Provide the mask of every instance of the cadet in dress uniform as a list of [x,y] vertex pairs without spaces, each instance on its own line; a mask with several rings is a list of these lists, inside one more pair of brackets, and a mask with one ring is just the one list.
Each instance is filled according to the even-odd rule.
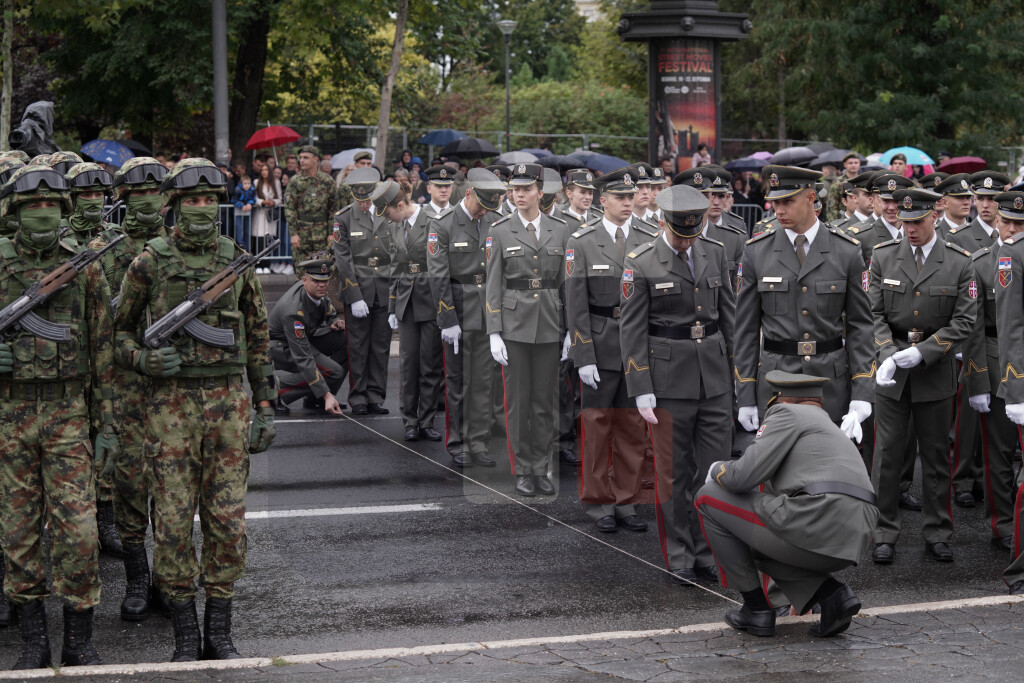
[[586,225],[601,213],[593,204],[595,190],[593,173],[586,169],[572,169],[567,172],[566,179],[566,196],[568,200],[568,206],[556,213],[555,217],[565,220],[570,229],[576,230]]
[[893,198],[895,190],[913,187],[913,181],[903,176],[885,171],[878,171],[869,179],[876,216],[871,222],[854,226],[857,230],[850,230],[861,245],[864,264],[870,264],[874,247],[882,243],[903,237],[901,223],[898,218],[898,208]]
[[964,347],[962,381],[965,394],[969,396],[969,408],[980,413],[980,428],[986,502],[985,513],[992,532],[992,543],[997,549],[1008,551],[1012,550],[1014,487],[1013,455],[1020,442],[1020,435],[1016,425],[1006,417],[1005,402],[998,395],[1001,376],[999,358],[999,336],[997,332],[997,299],[1012,283],[1012,259],[999,260],[999,251],[1002,244],[1024,230],[1024,192],[1006,192],[994,196],[999,210],[995,222],[999,231],[997,244],[977,250],[972,256],[978,283],[979,302],[976,322]]
[[848,193],[853,212],[850,216],[850,221],[841,227],[848,234],[859,239],[860,229],[875,219],[874,210],[874,204],[871,192],[870,181],[873,176],[873,172],[864,172],[847,181],[850,186]]
[[744,243],[747,238],[746,231],[725,225],[722,221],[724,206],[723,200],[726,188],[719,179],[713,168],[705,166],[686,170],[677,175],[672,186],[683,185],[699,190],[709,201],[709,210],[705,224],[706,236],[723,244],[726,250],[730,282],[735,292],[738,265],[742,256]]
[[731,451],[733,413],[731,367],[736,296],[728,281],[728,266],[724,245],[702,235],[709,202],[701,193],[688,185],[674,185],[658,194],[658,204],[664,213],[661,237],[627,253],[622,274],[620,336],[622,360],[629,397],[633,397],[641,414],[652,426],[659,522],[663,554],[676,581],[689,586],[697,579],[718,580],[713,558],[702,534],[693,501],[701,476],[715,460]]
[[645,531],[648,525],[640,519],[633,504],[641,488],[641,465],[649,442],[646,424],[629,398],[624,376],[619,334],[619,292],[625,254],[658,237],[658,230],[645,226],[636,229],[630,225],[631,204],[636,185],[632,168],[624,168],[601,177],[603,218],[597,218],[571,235],[566,254],[566,305],[571,344],[569,354],[579,373],[581,386],[583,448],[581,454],[580,497],[587,515],[596,523],[598,531],[614,533],[619,525],[631,531]]
[[565,274],[564,260],[568,231],[564,221],[542,214],[540,208],[542,167],[535,164],[516,164],[510,181],[511,193],[517,213],[495,223],[486,244],[486,317],[492,357],[503,366],[508,438],[517,493],[524,496],[552,495],[556,492],[550,477],[558,434],[556,425],[558,398],[557,381],[560,343],[563,339],[564,309],[561,292]]
[[[278,381],[278,402],[289,403],[299,398],[314,397],[327,413],[341,415],[341,407],[335,395],[341,388],[345,374],[339,359],[347,353],[344,335],[344,324],[326,295],[328,284],[333,272],[333,259],[325,252],[317,252],[313,259],[297,264],[302,274],[301,280],[290,287],[278,301],[268,315],[271,355]],[[314,336],[313,332],[323,326],[329,329],[331,333]]]
[[970,185],[970,176],[964,172],[948,176],[937,184],[932,189],[943,196],[942,202],[944,209],[944,216],[936,221],[936,229],[947,241],[951,241],[950,237],[952,233],[966,226],[971,209],[973,195]]
[[452,194],[457,171],[445,165],[438,165],[426,169],[427,181],[427,190],[430,200],[421,206],[429,217],[436,217],[445,211],[449,205],[449,200]]
[[490,403],[494,364],[491,356],[484,315],[486,271],[485,246],[494,212],[505,192],[505,186],[494,174],[483,169],[470,169],[467,176],[471,187],[460,201],[431,223],[428,238],[427,260],[432,294],[437,304],[437,322],[444,345],[446,445],[455,466],[464,467],[475,465],[494,467],[495,461],[487,454],[487,441],[490,431],[490,414],[482,408]]
[[947,434],[957,388],[956,352],[967,337],[976,318],[977,283],[969,254],[959,247],[937,240],[933,207],[939,195],[924,189],[907,189],[893,193],[907,238],[884,243],[875,249],[870,268],[870,299],[874,321],[874,340],[880,364],[876,374],[876,439],[872,481],[878,496],[879,520],[874,535],[873,561],[880,564],[891,564],[901,528],[898,509],[900,472],[904,464],[904,440],[911,415],[921,456],[923,501],[922,528],[927,554],[938,561],[953,561],[953,554],[948,544],[954,528],[949,510],[951,481]]
[[335,214],[333,252],[340,283],[338,298],[345,303],[345,326],[347,337],[349,374],[349,401],[353,415],[388,414],[389,410],[383,406],[386,397],[388,368],[392,331],[388,324],[389,285],[391,269],[391,231],[385,219],[374,214],[370,197],[380,178],[379,170],[372,168],[356,168],[347,179],[355,201]]
[[822,408],[824,389],[832,379],[773,371],[767,374],[774,396],[756,438],[739,460],[714,463],[696,499],[703,529],[719,566],[721,586],[739,589],[744,599],[742,609],[725,613],[728,625],[756,636],[773,636],[776,614],[767,603],[759,581],[758,571],[770,576],[793,600],[794,609],[803,614],[816,604],[821,604],[821,620],[809,630],[816,637],[832,636],[846,630],[861,604],[850,587],[835,580],[830,574],[856,564],[866,548],[878,514],[871,485],[855,448]]

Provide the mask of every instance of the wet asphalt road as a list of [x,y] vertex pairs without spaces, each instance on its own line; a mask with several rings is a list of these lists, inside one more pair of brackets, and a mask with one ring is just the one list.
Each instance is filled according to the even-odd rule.
[[[575,472],[561,469],[558,496],[513,502],[444,468],[450,463],[442,444],[423,441],[405,444],[397,408],[397,362],[393,362],[388,416],[361,419],[321,417],[294,405],[292,417],[278,422],[278,438],[270,452],[252,457],[248,503],[249,513],[380,506],[378,512],[250,519],[247,577],[236,585],[234,629],[236,646],[247,657],[661,628],[718,621],[731,603],[709,591],[670,584],[665,574],[642,560],[661,566],[652,504],[639,507],[652,529],[646,533],[596,534],[577,502]],[[991,548],[981,506],[966,510],[955,508],[954,564],[938,564],[924,558],[917,513],[904,511],[904,534],[892,567],[875,567],[869,560],[839,577],[852,584],[866,607],[1006,594],[999,575],[1010,557]],[[102,558],[103,600],[97,611],[94,640],[107,663],[167,661],[174,646],[170,621],[155,616],[140,624],[120,621],[118,608],[123,592],[123,569],[119,560]],[[497,469],[468,469],[465,474],[511,496],[508,458],[500,456]],[[16,628],[0,631],[0,668],[10,668],[19,651]],[[55,657],[59,656],[60,606],[51,599],[49,609]],[[387,511],[395,505],[424,505],[427,509],[403,512]],[[503,439],[494,439],[491,453],[507,455]],[[712,590],[737,599],[737,594],[709,585]]]

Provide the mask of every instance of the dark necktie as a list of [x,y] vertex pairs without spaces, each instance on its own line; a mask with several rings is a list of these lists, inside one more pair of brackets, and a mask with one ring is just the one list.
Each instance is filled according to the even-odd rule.
[[618,250],[620,254],[624,259],[626,251],[625,238],[624,232],[621,226],[617,226],[615,233],[615,243]]
[[915,247],[915,260],[917,268],[918,274],[921,271],[924,263],[923,251],[923,247]]
[[526,228],[530,235],[535,245],[538,245],[539,243],[536,229],[533,223],[527,223]]
[[795,251],[798,261],[802,267],[806,257],[804,246],[807,240],[805,235],[801,234],[796,236],[795,241]]

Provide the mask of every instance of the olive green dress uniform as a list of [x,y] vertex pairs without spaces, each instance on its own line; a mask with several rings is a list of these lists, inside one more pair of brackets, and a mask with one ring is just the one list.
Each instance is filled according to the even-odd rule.
[[400,351],[401,412],[405,428],[432,429],[442,383],[442,355],[440,331],[437,325],[436,308],[429,281],[426,258],[430,217],[425,210],[419,209],[411,219],[400,223],[391,223],[392,269],[389,290],[389,314],[395,314],[399,323]]
[[[463,200],[430,223],[427,258],[431,290],[436,306],[437,325],[441,330],[458,325],[462,331],[457,355],[452,345],[443,343],[445,380],[446,444],[448,452],[454,456],[464,452],[479,458],[486,455],[490,428],[490,413],[482,407],[490,405],[495,362],[491,356],[485,321],[486,245],[493,214],[490,210],[481,220],[473,220],[466,211]],[[476,177],[475,169],[470,169],[470,181]]]
[[[492,432],[504,432],[506,416],[505,417],[504,390],[502,375],[502,366],[496,362],[492,369],[491,395],[490,410]],[[489,212],[487,217],[491,224],[514,212],[514,208],[509,206],[507,193],[500,201],[497,209]],[[511,176],[510,166],[505,165],[491,165],[484,168],[493,174],[506,186]]]
[[580,497],[587,514],[596,521],[610,515],[622,519],[636,514],[633,503],[641,488],[641,468],[645,451],[649,443],[646,424],[628,395],[620,344],[620,287],[625,254],[657,238],[657,231],[648,227],[630,227],[621,251],[605,227],[600,217],[570,236],[566,259],[566,301],[569,333],[571,338],[570,357],[577,369],[587,365],[597,365],[600,378],[597,390],[581,383],[582,435]]
[[507,437],[515,475],[546,476],[553,463],[557,441],[558,384],[551,380],[558,376],[560,349],[564,334],[564,306],[561,292],[565,274],[564,258],[569,232],[564,221],[540,213],[536,242],[517,213],[494,223],[491,230],[486,272],[486,321],[488,334],[499,333],[507,348],[508,364],[503,371]]
[[[894,239],[894,234],[902,236],[902,229],[889,225],[882,215],[874,218],[869,222],[856,225],[847,230],[860,242],[864,264],[870,264],[874,247]],[[870,181],[872,193],[878,194],[884,199],[891,199],[895,191],[913,186],[913,182],[909,179],[897,174],[885,172],[876,172]]]
[[[879,365],[895,353],[914,346],[924,355],[920,365],[907,369],[896,368],[893,386],[876,386],[876,439],[872,478],[878,498],[879,520],[874,536],[875,544],[895,544],[899,538],[900,524],[898,507],[900,472],[904,463],[904,443],[911,415],[922,464],[922,533],[927,544],[949,541],[954,527],[949,511],[951,480],[947,434],[958,382],[955,355],[968,335],[976,317],[976,280],[969,255],[962,248],[936,240],[928,257],[918,273],[914,250],[908,240],[894,240],[876,247],[870,268],[870,298]],[[899,199],[924,190],[901,190],[894,196]]]
[[[714,560],[700,529],[694,498],[703,475],[714,461],[731,451],[733,385],[730,372],[735,320],[735,291],[729,286],[727,258],[723,244],[702,236],[690,246],[691,273],[685,252],[674,253],[664,235],[627,254],[621,285],[620,344],[626,384],[630,398],[653,393],[657,402],[658,425],[651,425],[655,461],[657,510],[663,555],[670,571],[713,568]],[[709,204],[699,195],[690,200],[693,234],[699,234],[701,217]],[[673,195],[662,198],[666,193],[690,188],[674,186],[659,193],[658,204],[663,208]],[[666,221],[675,221],[666,208]]]
[[[957,174],[949,175],[928,187],[926,187],[944,196],[964,197],[974,196],[971,190],[969,174],[963,173]],[[951,234],[954,230],[958,230],[967,226],[966,222],[962,225],[956,225],[944,215],[936,223],[936,231],[940,233],[944,241],[952,241]]]

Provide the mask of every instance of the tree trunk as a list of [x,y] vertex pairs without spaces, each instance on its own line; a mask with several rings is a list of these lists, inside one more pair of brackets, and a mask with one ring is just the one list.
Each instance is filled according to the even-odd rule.
[[262,97],[263,80],[268,51],[267,38],[270,26],[270,16],[278,4],[278,0],[266,3],[261,12],[242,31],[237,49],[229,112],[229,145],[232,159],[242,158],[247,141],[256,130],[257,118]]
[[778,105],[778,131],[779,145],[780,149],[786,146],[787,131],[786,128],[786,107],[784,83],[785,77],[785,61],[780,59],[777,78],[778,78],[777,87],[778,96],[779,100]]
[[376,165],[382,172],[386,172],[387,150],[392,94],[394,85],[400,65],[400,60],[403,49],[405,28],[409,4],[409,0],[400,0],[397,12],[394,44],[390,64],[381,92],[381,98],[374,160]]
[[3,82],[2,93],[2,102],[0,102],[0,151],[9,149],[8,139],[10,131],[13,83],[12,64],[13,6],[12,0],[3,0],[3,33],[0,59],[2,59],[2,78]]

